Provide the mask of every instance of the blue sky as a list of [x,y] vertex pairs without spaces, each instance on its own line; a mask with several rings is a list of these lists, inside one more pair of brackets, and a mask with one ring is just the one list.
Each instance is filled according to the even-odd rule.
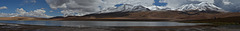
[[[22,8],[28,12],[31,11],[38,9],[45,8],[44,10],[48,11],[44,14],[46,14],[52,16],[56,16],[63,15],[59,12],[62,10],[55,10],[51,9],[47,3],[46,4],[45,0],[0,0],[0,7],[5,6],[9,8],[7,9],[2,9],[1,8],[0,13],[17,13],[15,12],[17,8]],[[153,5],[160,6],[164,6],[168,3],[159,3],[160,0],[155,0],[155,4],[154,2]],[[119,5],[115,5],[117,6],[121,6],[123,4],[117,4]],[[54,11],[52,12],[49,11]]]
[[166,6],[168,4],[166,3],[161,3],[158,1],[164,1],[162,0],[154,0],[155,4],[154,2],[153,5],[160,6]]
[[[62,10],[55,10],[51,9],[47,3],[46,4],[45,0],[35,0],[37,1],[33,0],[0,0],[0,7],[4,6],[8,7],[8,9],[4,9],[0,10],[0,13],[17,13],[15,12],[17,8],[22,8],[28,12],[31,11],[38,9],[45,8],[44,10],[48,11],[46,13],[46,14],[51,16],[55,16],[62,15],[61,13],[58,13]],[[55,12],[50,12],[50,11],[54,11]]]

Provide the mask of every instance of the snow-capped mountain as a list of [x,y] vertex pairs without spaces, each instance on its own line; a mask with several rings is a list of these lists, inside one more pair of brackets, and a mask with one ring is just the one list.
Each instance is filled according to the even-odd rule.
[[181,5],[183,6],[176,8],[178,9],[174,9],[167,7],[163,7],[157,6],[145,7],[140,5],[138,6],[134,6],[130,4],[125,4],[119,7],[113,8],[109,8],[105,10],[101,11],[101,13],[115,12],[120,12],[133,11],[154,11],[159,10],[157,11],[162,10],[172,10],[177,11],[175,10],[180,11],[189,11],[193,10],[204,11],[210,10],[211,11],[221,11],[226,12],[224,10],[214,5],[214,3],[201,2],[203,3],[195,4],[189,4]]
[[209,3],[203,2],[199,4],[189,4],[183,5],[175,10],[183,11],[194,10],[204,11],[209,10],[219,11],[222,11],[222,9],[216,6],[212,3]]
[[115,7],[110,8],[100,11],[102,13],[115,12],[120,12],[133,11],[149,11],[149,9],[145,7],[140,5],[136,6],[128,4],[125,4],[119,7],[117,7],[113,8]]
[[171,10],[171,8],[160,6],[152,6],[148,7],[145,7],[151,10],[152,11],[164,10]]
[[[97,13],[100,11],[102,13],[112,12],[125,11],[138,11],[136,10],[132,10],[130,9],[134,7],[133,6],[129,6],[129,8],[126,8],[122,7],[122,9],[119,9],[119,7],[115,7],[115,5],[120,4],[127,4],[136,6],[137,5],[141,5],[151,10],[177,10],[181,11],[192,10],[200,10],[198,11],[207,10],[215,10],[220,11],[225,10],[231,12],[239,12],[240,8],[239,10],[240,1],[239,3],[240,0],[162,0],[158,1],[152,0],[103,0],[105,1],[97,0],[88,0],[84,1],[72,0],[46,0],[46,1],[51,8],[56,9],[63,9],[62,13],[65,15],[71,14],[74,15],[84,15],[88,14]],[[152,3],[168,3],[164,6],[157,6]],[[80,12],[75,12],[76,11],[82,11]],[[130,10],[125,10],[128,9]],[[73,10],[74,12],[72,12]],[[85,5],[86,4],[88,5]],[[95,12],[92,12],[93,11]],[[90,12],[92,13],[89,13]]]
[[[178,9],[174,9],[167,7],[159,6],[155,6],[145,7],[141,5],[136,5],[138,6],[129,4],[124,4],[118,7],[111,7],[107,9],[99,11],[98,14],[100,13],[104,13],[117,12],[121,12],[136,11],[157,11],[161,10],[159,11],[164,10],[171,10],[186,11],[192,10],[205,11],[222,11],[222,9],[216,6],[212,3],[208,3],[202,2],[203,3],[195,4],[191,4],[181,5],[183,6],[176,8]],[[40,9],[29,12],[27,12],[21,8],[22,9],[19,9],[15,10],[19,13],[14,13],[8,14],[4,13],[0,13],[1,14],[0,17],[41,17],[45,18],[52,17],[50,16],[49,16],[45,14],[44,15],[45,11]]]

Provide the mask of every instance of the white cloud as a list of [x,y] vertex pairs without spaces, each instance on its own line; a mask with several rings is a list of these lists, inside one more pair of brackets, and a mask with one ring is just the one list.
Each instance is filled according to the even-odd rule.
[[227,5],[232,4],[229,0],[223,0],[224,5]]
[[238,8],[240,8],[239,4],[240,6],[240,1],[239,3],[240,0],[215,0],[215,5],[225,10],[232,11],[239,11],[240,9]]
[[25,0],[25,3],[36,3],[38,1],[34,0]]
[[[108,8],[111,7],[116,7],[113,5],[120,4],[127,4],[138,5],[142,5],[146,7],[149,6],[153,6],[152,3],[154,3],[154,0],[103,0],[105,1],[99,0],[46,0],[46,1],[50,6],[52,9],[59,9],[57,8],[64,10],[61,12],[65,15],[69,15],[82,16],[88,14],[95,13]],[[99,8],[100,7],[102,8]]]
[[44,9],[46,8],[42,8],[40,9]]
[[167,4],[168,2],[167,7],[174,9],[175,9],[181,6],[188,4],[200,4],[202,2],[206,2],[213,3],[215,1],[211,0],[165,0],[166,2]]
[[51,12],[55,12],[53,11],[48,11]]
[[[101,0],[46,0],[46,1],[50,6],[52,9],[58,9],[58,8],[63,10],[62,13],[66,15],[71,14],[76,14],[78,16],[82,16],[79,14],[89,14],[90,13],[99,11],[99,10],[98,6],[101,4],[99,4]],[[67,13],[67,12],[71,12],[72,13]]]
[[3,7],[0,7],[0,9],[7,9],[9,8],[5,6],[1,6]]
[[19,8],[15,11],[18,13],[0,13],[0,17],[36,17],[45,18],[49,18],[53,16],[49,16],[45,14],[46,11],[42,9],[32,10],[34,11],[26,12],[23,8]]

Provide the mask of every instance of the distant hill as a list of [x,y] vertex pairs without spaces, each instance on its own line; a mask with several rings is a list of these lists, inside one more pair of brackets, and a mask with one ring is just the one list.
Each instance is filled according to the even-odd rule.
[[119,12],[103,13],[98,14],[100,13],[86,15],[84,16],[66,16],[68,17],[58,16],[50,18],[43,18],[27,17],[0,17],[0,20],[58,20],[73,21],[87,21],[91,20],[96,21],[176,21],[191,20],[197,20],[212,19],[224,18],[233,17],[238,17],[240,16],[240,12],[227,12],[211,11],[207,11],[209,10],[203,11],[194,10],[184,11],[172,11],[165,10],[161,11],[133,11]]
[[45,18],[41,18],[29,17],[0,17],[0,20],[48,20]]
[[95,14],[91,14],[83,16],[75,16],[61,17],[62,16],[50,18],[50,20],[120,20],[118,21],[125,20],[137,20],[135,21],[142,20],[146,20],[151,21],[155,20],[153,21],[158,20],[156,21],[161,20],[175,21],[182,20],[195,20],[210,19],[222,18],[231,17],[240,16],[240,13],[236,12],[226,12],[210,11],[200,11],[193,10],[189,11],[137,11],[121,12],[117,12],[107,13]]

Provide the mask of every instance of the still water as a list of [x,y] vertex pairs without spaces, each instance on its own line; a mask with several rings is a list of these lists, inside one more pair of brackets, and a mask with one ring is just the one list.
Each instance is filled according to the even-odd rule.
[[148,21],[150,22],[144,21],[0,21],[0,23],[4,23],[19,24],[33,25],[37,25],[50,26],[61,26],[76,27],[88,27],[103,26],[187,26],[202,25],[206,23],[186,23],[172,22],[166,22],[160,21],[162,22],[158,21]]

